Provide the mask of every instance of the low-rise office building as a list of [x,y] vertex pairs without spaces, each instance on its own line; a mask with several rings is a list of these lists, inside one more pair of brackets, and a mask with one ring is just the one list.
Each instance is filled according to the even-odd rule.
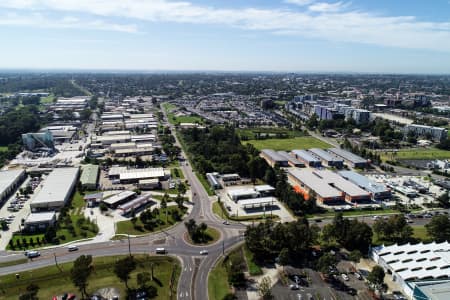
[[126,203],[130,201],[136,197],[136,193],[132,191],[124,191],[120,193],[112,196],[108,198],[103,199],[102,202],[108,206],[110,208],[114,209],[118,207],[118,206]]
[[436,127],[416,124],[409,124],[411,125],[406,125],[403,130],[406,137],[409,133],[413,133],[418,136],[432,139],[436,141],[442,141],[447,139],[448,135],[448,130],[445,128]]
[[48,227],[53,226],[56,224],[56,213],[53,211],[49,212],[30,213],[24,222],[24,230],[27,232],[44,232]]
[[303,168],[305,167],[305,164],[297,159],[293,156],[288,153],[289,152],[283,151],[277,151],[277,153],[288,161],[288,165],[292,167],[296,167]]

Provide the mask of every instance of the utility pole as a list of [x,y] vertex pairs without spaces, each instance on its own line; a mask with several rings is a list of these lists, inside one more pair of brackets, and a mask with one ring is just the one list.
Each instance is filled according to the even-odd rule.
[[56,254],[54,253],[53,252],[55,262],[55,266],[57,267],[60,272],[62,272],[62,271],[59,266],[57,260]]
[[128,240],[128,246],[129,254],[131,257],[131,249],[130,238],[129,234],[127,234]]
[[223,239],[222,242],[222,252],[224,256],[224,244],[225,244]]

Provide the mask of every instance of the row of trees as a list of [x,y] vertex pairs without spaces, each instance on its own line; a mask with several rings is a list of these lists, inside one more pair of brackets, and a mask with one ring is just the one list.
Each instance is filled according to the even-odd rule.
[[[81,299],[88,299],[88,294],[87,289],[89,285],[89,278],[94,271],[93,261],[91,255],[82,255],[75,260],[73,267],[70,272],[70,276],[73,284],[78,288],[82,296]],[[117,260],[114,266],[113,271],[117,278],[124,283],[127,290],[128,298],[131,299],[135,298],[131,295],[136,294],[136,290],[130,288],[129,283],[131,273],[137,268],[137,261],[131,255],[124,258]],[[137,274],[136,281],[140,291],[145,291],[147,295],[147,299],[151,299],[157,297],[157,289],[149,283],[156,280],[154,276],[154,269],[155,263],[151,263],[151,272],[142,272]]]

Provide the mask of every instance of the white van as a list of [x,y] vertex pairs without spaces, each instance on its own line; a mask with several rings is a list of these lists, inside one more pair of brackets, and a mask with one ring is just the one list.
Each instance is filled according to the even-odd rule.
[[155,251],[156,254],[166,254],[167,252],[167,250],[166,249],[161,247],[162,248],[156,248]]

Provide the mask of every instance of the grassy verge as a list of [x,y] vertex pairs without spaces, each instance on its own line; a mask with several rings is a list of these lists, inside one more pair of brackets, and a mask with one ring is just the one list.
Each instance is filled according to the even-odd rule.
[[279,217],[275,215],[272,215],[272,216],[268,214],[264,215],[263,214],[259,215],[243,216],[237,216],[239,217],[229,215],[228,211],[223,207],[223,203],[217,201],[213,203],[213,212],[218,216],[226,220],[241,221],[254,221],[266,219],[271,218],[274,220],[278,219]]
[[161,105],[166,112],[172,111],[173,110],[177,108],[177,106],[176,106],[171,103],[165,102],[167,103],[162,103]]
[[245,244],[243,247],[244,254],[249,272],[249,273],[251,276],[255,276],[263,274],[262,270],[254,260],[254,257],[252,251],[251,253]]
[[[399,211],[391,209],[366,210],[361,209],[361,210],[342,211],[344,217],[351,217],[369,215],[371,216],[376,215],[393,214],[400,213]],[[315,214],[311,215],[307,215],[307,218],[311,218],[330,217],[334,217],[336,213],[336,212],[332,211],[328,211],[324,213]]]
[[430,236],[429,236],[425,226],[412,226],[413,230],[413,237],[421,240],[422,241],[426,242],[431,240]]
[[[176,221],[173,217],[173,212],[178,211],[180,216],[184,216],[185,210],[181,211],[177,206],[169,206],[165,209],[159,209],[159,213],[157,217],[160,226],[155,227],[154,230],[149,230],[144,227],[144,225],[138,217],[135,225],[129,220],[118,222],[116,225],[116,233],[121,234],[140,235],[157,231],[164,229],[171,226],[175,224],[180,221]],[[166,218],[166,211],[167,210],[167,221]]]
[[207,192],[209,196],[215,195],[214,194],[214,192],[208,182],[204,175],[199,174],[196,172],[194,173],[198,176],[197,177],[203,186],[204,188]]
[[227,270],[223,264],[223,259],[218,261],[217,265],[213,268],[209,274],[208,281],[208,295],[210,300],[222,300],[230,291],[230,287],[228,283],[227,276],[228,278]]
[[402,149],[397,152],[393,154],[385,152],[380,153],[383,160],[397,160],[406,159],[411,160],[434,159],[450,159],[450,151],[443,150],[435,148],[421,148],[419,149]]
[[280,139],[272,139],[256,140],[242,141],[243,145],[249,143],[259,150],[268,148],[269,149],[273,149],[277,151],[282,150],[289,151],[295,149],[301,149],[320,148],[324,149],[333,147],[331,145],[313,137],[308,136],[304,137],[299,137]]
[[23,264],[23,263],[27,263],[28,259],[27,258],[24,258],[20,259],[11,261],[3,262],[0,263],[0,268],[16,265]]
[[172,168],[171,171],[171,177],[177,179],[184,179],[184,175],[182,171],[180,170],[182,169],[176,168]]
[[0,152],[4,152],[8,151],[8,146],[0,146]]
[[249,128],[241,129],[243,128],[236,129],[236,131],[242,140],[256,140],[260,138],[265,138],[269,139],[274,138],[291,138],[305,136],[304,132],[292,130],[284,128],[272,127],[259,127],[257,128]]
[[[38,285],[40,289],[38,295],[39,299],[51,299],[57,295],[61,295],[65,293],[73,293],[77,295],[77,300],[81,297],[77,288],[74,287],[70,279],[70,273],[73,263],[59,264],[60,270],[55,266],[47,267],[30,271],[20,272],[20,279],[16,279],[15,274],[6,275],[0,277],[1,286],[0,293],[0,298],[7,300],[17,299],[30,283]],[[153,257],[138,254],[135,258],[137,262],[137,269],[131,273],[131,277],[129,281],[131,288],[137,287],[136,278],[138,273],[149,270],[151,264],[155,263],[154,273],[161,286],[154,281],[149,283],[157,288],[158,296],[154,299],[176,299],[176,290],[177,284],[175,281],[170,288],[170,282],[172,277],[172,273],[175,272],[174,277],[177,282],[180,271],[179,263],[174,258],[161,256]],[[120,257],[116,256],[112,257],[93,258],[94,271],[89,279],[88,293],[93,293],[101,288],[112,287],[117,288],[121,294],[120,299],[125,299],[125,287],[114,274],[113,270],[115,261]]]

